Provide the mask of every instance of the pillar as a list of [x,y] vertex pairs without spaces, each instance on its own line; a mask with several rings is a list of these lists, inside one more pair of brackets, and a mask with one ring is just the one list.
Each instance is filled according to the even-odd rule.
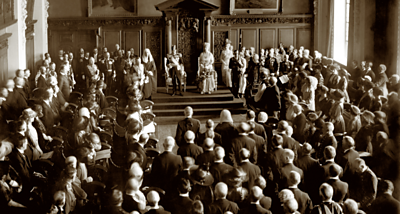
[[172,18],[168,17],[170,18],[166,18],[166,26],[165,30],[166,34],[166,50],[167,54],[173,53],[172,52]]
[[[35,67],[36,69],[40,65],[43,58],[43,55],[48,52],[48,25],[47,21],[48,15],[49,1],[47,0],[35,0],[33,19],[38,21],[35,24],[35,35],[34,39],[35,43]],[[36,71],[32,71],[33,74]]]
[[26,69],[26,49],[25,44],[26,40],[25,37],[25,33],[26,25],[25,20],[27,17],[27,0],[14,0],[14,14],[15,20],[16,18],[18,22],[6,28],[6,32],[12,34],[8,41],[9,45],[8,54],[8,77],[11,78],[15,76],[15,71],[19,69]]
[[206,42],[210,43],[211,45],[211,20],[208,16],[208,18],[206,18],[206,24],[205,22],[206,26],[205,35]]

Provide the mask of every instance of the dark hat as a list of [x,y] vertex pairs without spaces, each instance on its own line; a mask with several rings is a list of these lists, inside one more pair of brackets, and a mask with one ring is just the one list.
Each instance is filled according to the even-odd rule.
[[203,166],[202,167],[195,165],[196,166],[192,166],[189,170],[189,177],[192,182],[196,185],[197,184],[203,186],[209,186],[213,184],[214,180],[213,176],[211,174],[208,170],[207,167]]
[[360,115],[361,111],[360,110],[357,106],[353,105],[351,105],[351,109],[350,107],[352,114],[356,115]]
[[341,99],[345,98],[345,94],[340,90],[332,90],[330,93],[331,98],[337,101],[341,100]]

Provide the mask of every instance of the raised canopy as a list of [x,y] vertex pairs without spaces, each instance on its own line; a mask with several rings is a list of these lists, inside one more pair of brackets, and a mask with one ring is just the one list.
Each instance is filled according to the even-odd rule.
[[168,0],[156,5],[155,4],[156,9],[160,11],[165,11],[174,10],[182,8],[198,8],[199,10],[212,11],[216,10],[220,7],[218,6],[205,0]]

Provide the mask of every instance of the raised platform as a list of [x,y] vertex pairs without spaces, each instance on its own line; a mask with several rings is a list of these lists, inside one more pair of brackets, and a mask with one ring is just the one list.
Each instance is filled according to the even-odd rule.
[[159,124],[172,123],[176,123],[184,118],[184,108],[187,106],[191,106],[194,111],[194,118],[202,120],[219,117],[220,113],[223,109],[227,109],[231,111],[232,115],[244,114],[248,108],[243,107],[244,103],[244,99],[238,99],[233,96],[228,88],[223,86],[219,86],[217,91],[215,91],[211,94],[200,94],[197,90],[195,86],[187,86],[186,92],[183,92],[183,96],[176,95],[171,97],[172,90],[170,89],[167,95],[165,87],[158,88],[158,93],[152,96],[152,101],[155,103],[153,107],[153,112],[156,116],[156,122]]

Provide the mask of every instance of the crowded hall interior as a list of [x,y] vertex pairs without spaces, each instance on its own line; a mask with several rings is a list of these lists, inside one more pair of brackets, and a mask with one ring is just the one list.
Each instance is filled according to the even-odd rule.
[[0,214],[285,214],[400,214],[400,0],[0,0]]

